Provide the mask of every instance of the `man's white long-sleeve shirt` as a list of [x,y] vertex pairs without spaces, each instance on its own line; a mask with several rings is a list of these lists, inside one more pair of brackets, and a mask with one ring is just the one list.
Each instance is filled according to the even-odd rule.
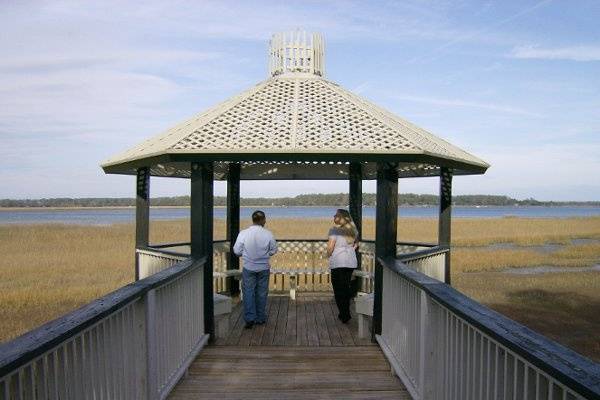
[[238,235],[233,249],[235,254],[242,257],[243,261],[243,268],[253,271],[258,271],[270,269],[269,258],[277,252],[277,243],[273,235],[270,231],[259,225],[253,225],[248,228],[241,231]]

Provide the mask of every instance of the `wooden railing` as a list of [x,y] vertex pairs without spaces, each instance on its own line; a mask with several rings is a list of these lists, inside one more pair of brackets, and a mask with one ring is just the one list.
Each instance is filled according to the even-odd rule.
[[196,262],[186,259],[171,267],[122,288],[0,346],[0,399],[165,399],[208,339],[204,329],[203,280],[204,259]]
[[449,247],[440,246],[433,247],[409,253],[402,254],[398,254],[397,259],[409,267],[428,276],[443,282],[445,277],[445,263],[446,257],[449,257]]
[[383,270],[382,303],[382,332],[376,338],[395,371],[415,399],[537,399],[600,399],[600,365],[593,362],[468,298],[447,285],[414,270],[398,259],[379,260]]
[[[278,241],[278,252],[271,260],[271,266],[270,289],[274,291],[286,291],[292,289],[300,291],[331,291],[330,276],[326,253],[327,241],[306,239],[294,240],[283,239]],[[169,244],[153,245],[147,248],[137,250],[140,268],[140,277],[144,277],[168,267],[189,256],[189,243],[175,243]],[[359,245],[359,255],[361,259],[361,272],[356,274],[356,278],[360,280],[359,290],[368,293],[373,292],[373,278],[375,262],[375,246],[374,241],[361,241]],[[215,292],[228,291],[226,276],[230,245],[228,241],[213,241],[213,263],[214,277],[213,285]],[[443,279],[445,249],[441,251],[436,247],[429,257],[420,262],[416,261],[410,265],[433,277]],[[429,251],[435,245],[422,243],[397,243],[397,251],[399,255],[419,254],[423,251]]]

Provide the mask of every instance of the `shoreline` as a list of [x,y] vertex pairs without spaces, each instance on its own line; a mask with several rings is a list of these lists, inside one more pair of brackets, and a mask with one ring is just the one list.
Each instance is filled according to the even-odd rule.
[[[0,207],[0,212],[15,211],[48,211],[89,210],[135,210],[136,206],[90,206],[40,207]],[[452,207],[471,208],[528,208],[599,208],[600,206],[590,205],[459,205],[453,204]],[[241,205],[240,208],[337,208],[348,208],[348,206],[330,205],[295,205],[291,206],[277,205]],[[438,207],[438,205],[416,205],[400,204],[399,208],[431,208]],[[187,209],[191,206],[150,206],[151,209]],[[225,209],[227,206],[214,206],[215,209]],[[363,206],[363,208],[373,208],[376,206]]]

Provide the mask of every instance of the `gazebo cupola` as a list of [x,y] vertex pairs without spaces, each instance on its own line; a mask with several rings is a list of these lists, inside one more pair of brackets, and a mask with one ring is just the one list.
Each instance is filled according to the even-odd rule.
[[[251,88],[171,128],[104,162],[102,167],[106,173],[137,175],[136,247],[141,248],[148,245],[149,176],[191,178],[191,257],[207,257],[212,264],[213,179],[228,181],[227,238],[232,245],[239,231],[239,180],[341,179],[349,181],[349,208],[361,235],[362,205],[362,179],[377,179],[377,200],[375,252],[377,257],[396,256],[398,179],[406,177],[440,176],[439,246],[450,246],[451,179],[453,175],[482,174],[489,167],[487,163],[386,110],[356,95],[325,78],[325,60],[324,41],[320,35],[297,31],[272,36],[269,53],[269,77]],[[375,296],[374,333],[381,329],[377,309],[381,307],[381,269],[375,269]],[[212,329],[212,297],[205,297],[205,325]],[[205,268],[205,293],[212,293],[212,268]],[[450,258],[448,253],[442,279],[450,283]],[[238,259],[230,252],[228,268],[239,269]]]

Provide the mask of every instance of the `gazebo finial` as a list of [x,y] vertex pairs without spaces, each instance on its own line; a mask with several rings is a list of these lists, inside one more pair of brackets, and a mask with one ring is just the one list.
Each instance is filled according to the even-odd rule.
[[269,67],[271,76],[277,75],[289,72],[301,72],[324,76],[324,41],[322,37],[319,33],[308,33],[302,30],[274,34],[270,42],[269,61]]

